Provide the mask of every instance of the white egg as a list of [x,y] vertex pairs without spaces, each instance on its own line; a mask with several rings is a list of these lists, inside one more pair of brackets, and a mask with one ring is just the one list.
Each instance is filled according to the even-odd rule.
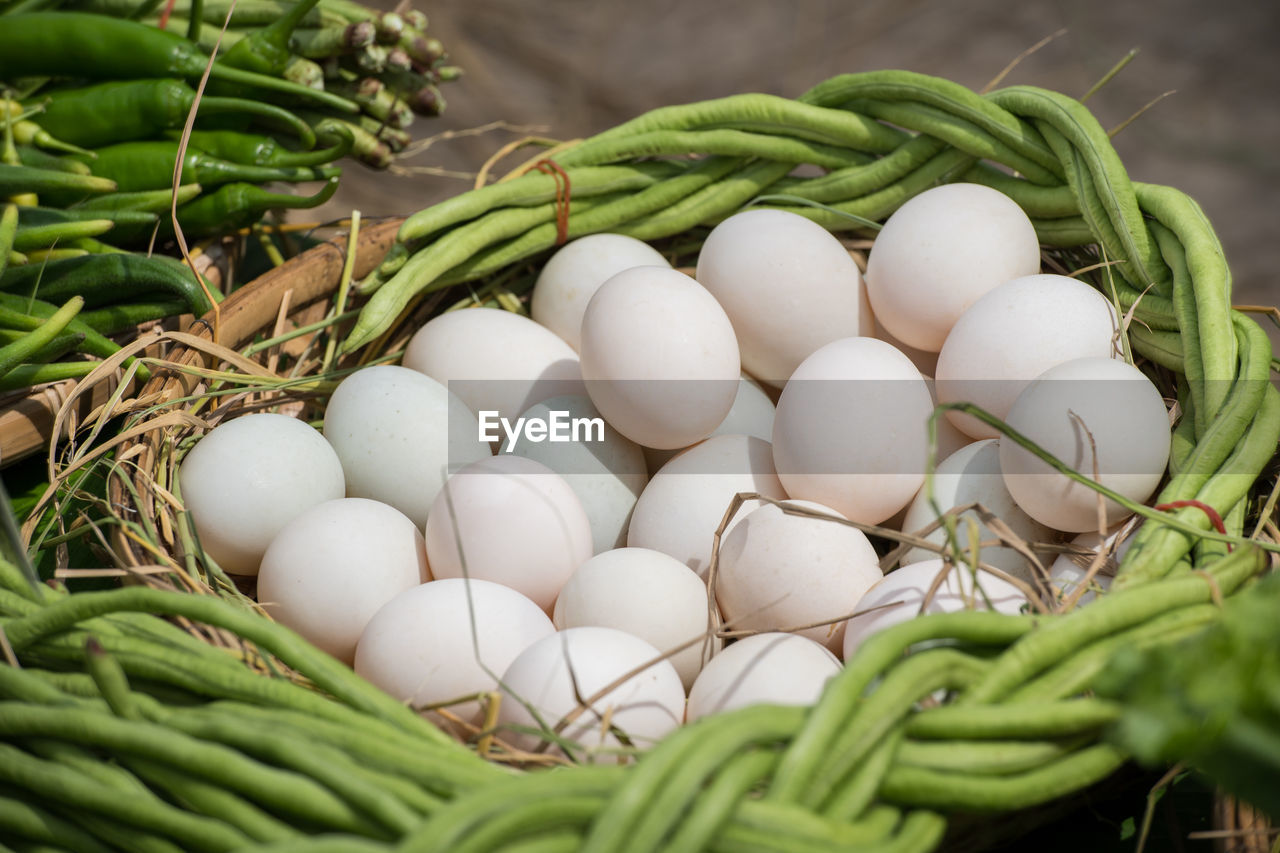
[[667,449],[684,447],[709,436],[729,412],[738,388],[740,368],[737,342],[730,321],[712,295],[697,282],[672,268],[638,267],[619,273],[605,282],[591,299],[583,319],[581,348],[582,372],[590,398],[612,426],[629,439],[644,446]]
[[927,445],[926,425],[933,408],[927,384],[907,357],[888,344],[872,338],[849,338],[828,344],[805,360],[792,376],[778,402],[773,435],[773,456],[778,475],[789,496],[826,505],[853,521],[875,525],[889,518],[909,503],[923,482]]
[[624,545],[632,511],[649,478],[643,450],[604,422],[589,398],[584,396],[561,396],[537,404],[522,414],[522,419],[549,421],[553,419],[572,422],[576,419],[598,420],[598,427],[585,423],[576,440],[571,426],[564,429],[570,441],[555,441],[551,432],[544,441],[520,440],[510,452],[541,463],[562,476],[582,502],[591,526],[594,554]]
[[[1072,469],[1093,480],[1095,465],[1101,483],[1131,500],[1143,503],[1153,494],[1163,475],[1170,453],[1170,425],[1161,394],[1140,370],[1122,361],[1105,358],[1081,358],[1055,366],[1036,378],[1019,396],[1010,410],[1007,424]],[[1001,442],[1000,462],[1007,489],[1020,507],[1031,517],[1052,528],[1076,533],[1098,528],[1099,493],[1070,479],[1008,439]],[[1104,502],[1106,526],[1113,525],[1131,513],[1107,498]]]
[[981,185],[958,183],[931,188],[909,200],[890,216],[877,236],[869,256],[866,278],[869,300],[876,316],[890,334],[913,348],[938,353],[948,333],[963,312],[981,296],[1005,281],[1039,272],[1040,249],[1033,225],[1018,205],[998,191]]
[[[919,615],[930,590],[945,567],[942,560],[936,559],[911,564],[890,572],[863,597],[858,607],[862,613],[849,621],[845,632],[843,660],[849,661],[861,645],[874,634]],[[967,609],[992,610],[1008,614],[1019,614],[1027,603],[1025,595],[1010,583],[987,573],[979,573],[975,589],[973,572],[965,566],[956,565],[950,569],[924,608],[925,613],[955,612]]]
[[845,247],[830,232],[803,216],[780,210],[756,209],[737,213],[715,226],[704,243],[698,258],[696,277],[724,307],[738,337],[744,369],[767,383],[780,388],[804,359],[823,345],[842,338],[872,334],[872,323],[861,274]]
[[[1114,307],[1100,292],[1083,282],[1060,275],[1032,275],[1003,283],[978,299],[959,318],[942,347],[936,373],[938,395],[942,402],[972,402],[1004,421],[1017,395],[1037,376],[1057,364],[1083,357],[1109,358],[1117,355],[1113,342],[1118,328]],[[949,411],[947,416],[957,428],[976,438],[997,438],[1000,431],[964,413]]]
[[[713,550],[714,535],[736,495],[751,491],[775,499],[784,499],[786,495],[774,471],[769,443],[753,437],[737,435],[711,437],[674,458],[653,476],[636,504],[628,532],[628,546],[654,549],[674,557],[705,577]],[[735,518],[739,521],[755,503],[748,502]]]
[[577,353],[555,334],[524,316],[497,308],[472,308],[447,312],[430,320],[412,336],[402,360],[403,366],[422,372],[444,385],[481,419],[487,411],[512,420],[532,405],[553,396],[584,393]]
[[637,636],[666,653],[699,638],[705,639],[669,657],[687,690],[705,663],[723,643],[707,632],[712,631],[706,586],[696,573],[670,555],[643,548],[621,548],[596,555],[578,568],[562,589],[554,610],[554,623],[558,629],[592,626],[615,628]]
[[[970,444],[940,462],[934,476],[934,498],[943,512],[976,503],[981,504],[1009,527],[1012,532],[1029,544],[1052,541],[1054,532],[1030,518],[1015,503],[1005,487],[1000,468],[1000,442],[994,438]],[[1029,582],[1034,570],[1014,548],[993,545],[981,548],[979,560]],[[908,509],[902,528],[904,532],[915,534],[939,519],[922,489]],[[976,510],[968,510],[957,517],[957,534],[961,548],[969,546],[968,519],[977,524],[980,541],[996,540],[997,536],[982,523]],[[914,548],[901,559],[903,565],[936,559],[936,553],[922,548]],[[940,546],[946,541],[945,531],[941,527],[923,538]]]
[[805,706],[816,703],[827,681],[840,672],[840,661],[824,646],[797,634],[765,633],[743,638],[728,646],[709,662],[690,690],[687,712],[688,722],[707,716],[758,704]]
[[425,528],[427,552],[435,578],[468,577],[492,581],[512,587],[549,612],[561,587],[577,567],[590,558],[592,546],[590,525],[581,502],[564,479],[542,464],[514,455],[501,455],[469,464],[448,480],[432,506]]
[[351,374],[337,386],[325,411],[324,435],[342,462],[347,496],[368,498],[387,503],[404,513],[420,528],[425,522],[431,505],[449,474],[465,465],[490,455],[489,446],[479,440],[477,420],[467,407],[436,380],[408,368],[387,365],[367,367]]
[[[1105,551],[1105,557],[1090,582],[1088,590],[1081,594],[1077,604],[1083,605],[1091,602],[1100,591],[1104,593],[1110,589],[1116,568],[1132,545],[1134,529],[1132,525],[1125,523],[1108,530],[1105,536],[1100,536],[1097,531],[1087,531],[1076,536],[1070,544],[1077,547],[1093,551],[1095,556],[1099,551]],[[1088,556],[1061,554],[1049,567],[1050,580],[1062,600],[1073,595],[1079,584],[1086,578],[1095,558],[1092,554]]]
[[[949,417],[938,418],[937,425],[937,441],[936,458],[940,460],[945,459],[962,448],[974,442],[973,438],[960,431],[951,421]],[[934,407],[938,405],[937,384],[932,377],[922,374],[930,393],[931,402]]]
[[[554,729],[564,717],[580,709],[579,697],[592,702],[558,736],[579,745],[591,757],[611,763],[621,743],[615,732],[621,732],[632,747],[645,750],[680,725],[684,713],[685,693],[675,668],[648,642],[622,631],[604,627],[581,627],[567,629],[537,641],[518,656],[503,674],[504,693],[499,715],[499,725]],[[513,728],[500,731],[500,736],[522,750],[536,749],[542,738]],[[630,676],[619,686],[596,698],[598,693],[625,676]],[[536,718],[526,703],[536,708]],[[560,752],[558,745],[549,751]]]
[[303,511],[318,504],[343,497],[345,488],[342,464],[334,451],[319,432],[296,418],[272,413],[257,413],[222,422],[197,442],[184,458],[179,469],[179,483],[185,507],[190,512],[202,549],[226,572],[244,575],[256,574],[263,554],[278,531]]
[[[775,408],[772,400],[755,380],[743,375],[740,379],[736,396],[729,412],[711,435],[741,434],[753,436],[767,441],[771,439]],[[652,448],[643,448],[649,472],[656,472],[672,458],[687,448],[661,450]]]
[[530,312],[533,319],[553,332],[577,351],[580,347],[581,323],[587,304],[601,284],[618,272],[638,266],[671,266],[664,256],[644,242],[624,235],[603,233],[585,236],[571,241],[557,251],[545,265],[537,278],[531,299]]
[[257,587],[258,599],[269,615],[341,661],[351,663],[361,634],[376,611],[396,596],[431,579],[422,535],[414,523],[389,505],[361,498],[342,498],[315,506],[288,523],[273,540],[263,557]]
[[[855,528],[834,521],[786,513],[778,505],[766,505],[752,511],[726,535],[720,551],[715,594],[730,630],[782,631],[852,614],[864,593],[884,576],[878,566],[878,555],[865,534]],[[794,631],[837,652],[842,648],[845,621]],[[842,519],[831,509],[805,501],[789,501],[785,504]]]
[[[482,580],[449,578],[426,583],[400,593],[372,615],[358,641],[354,661],[355,672],[398,700],[419,708],[498,689],[497,679],[517,656],[536,641],[556,631],[545,612],[525,596],[506,586]],[[448,711],[466,721],[477,723],[484,710],[480,702],[475,699],[448,705]]]

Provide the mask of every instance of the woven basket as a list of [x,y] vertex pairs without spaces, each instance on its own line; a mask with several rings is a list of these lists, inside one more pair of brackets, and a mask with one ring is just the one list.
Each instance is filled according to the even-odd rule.
[[[709,719],[674,734],[629,769],[586,791],[572,781],[575,772],[523,775],[501,794],[475,791],[431,819],[418,840],[424,849],[445,849],[478,824],[502,813],[506,797],[537,790],[549,814],[560,801],[595,796],[596,807],[542,827],[549,849],[607,849],[622,838],[634,841],[638,849],[664,849],[675,838],[695,849],[764,849],[819,849],[932,850],[944,842],[952,815],[950,843],[973,848],[1009,836],[1012,823],[971,817],[989,808],[1020,813],[1032,823],[1058,811],[1078,793],[1115,776],[1126,757],[1099,740],[1101,723],[1081,728],[1089,743],[1005,776],[954,775],[948,787],[946,771],[911,766],[896,759],[902,731],[926,739],[917,700],[952,682],[956,668],[939,657],[921,677],[927,688],[894,698],[885,691],[904,670],[900,647],[877,646],[878,653],[863,649],[811,713],[793,714],[754,709]],[[183,448],[213,423],[240,413],[280,405],[307,418],[320,411],[318,396],[246,392],[214,401],[199,398],[204,379],[177,371],[155,377],[143,392],[156,401],[173,400],[182,422],[160,422],[120,444],[118,453],[136,473],[110,483],[112,500],[151,520],[163,536],[166,552],[159,555],[123,534],[112,542],[123,567],[150,582],[206,592],[228,582],[207,569],[182,534],[180,505],[168,489]],[[217,343],[234,350],[255,339],[315,320],[338,283],[344,257],[342,238],[309,251],[242,289],[222,305]],[[1091,206],[1098,202],[1095,182],[1108,181],[1107,193],[1133,193],[1111,149],[1082,150],[1054,128],[1054,119],[1002,111],[1011,130],[1031,136],[1063,158],[1068,175]],[[1086,218],[1037,219],[1043,231],[1072,246],[1076,258],[1114,256],[1114,247],[1134,244],[1123,228],[1147,226],[1101,205],[1088,208]],[[897,110],[873,88],[858,104],[866,113],[908,128],[923,115],[950,145],[965,145],[964,135],[937,124],[929,103]],[[1177,323],[1161,322],[1134,334],[1147,356],[1168,369],[1181,360]],[[387,222],[361,230],[354,270],[357,278],[372,271],[392,245],[398,222]],[[443,288],[435,298],[417,302],[383,341],[392,351],[412,327],[443,307]],[[868,193],[860,214],[881,219],[910,195],[899,188]],[[179,344],[167,356],[175,364],[213,368],[220,357],[207,347]],[[490,282],[550,248],[555,241],[554,227],[546,239],[530,240],[497,275],[485,269]],[[1139,197],[1168,215],[1161,188],[1142,188]],[[285,364],[291,354],[269,351],[256,356],[260,364]],[[809,212],[829,227],[851,227],[840,215]],[[213,317],[206,317],[195,330],[205,342],[212,339]],[[1012,636],[987,639],[995,649],[1016,646],[1022,641]],[[1091,228],[1098,242],[1088,247],[1079,236],[1081,227]],[[1178,317],[1194,316],[1198,306],[1177,304]],[[738,807],[739,802],[757,800],[763,790],[765,807]],[[688,237],[683,228],[649,237]],[[705,221],[712,223],[732,211],[711,211]],[[1159,287],[1150,301],[1173,301]],[[1079,613],[1054,620],[1080,625]],[[964,170],[951,169],[938,178],[956,179]],[[1213,585],[1205,583],[1203,600],[1213,596]],[[1087,691],[1087,679],[1068,693]],[[156,575],[157,562],[171,571]],[[1008,739],[1030,736],[1009,731]]]

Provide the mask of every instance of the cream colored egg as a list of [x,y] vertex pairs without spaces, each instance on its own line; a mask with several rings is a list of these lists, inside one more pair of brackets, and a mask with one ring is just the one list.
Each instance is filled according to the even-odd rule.
[[179,484],[186,509],[190,512],[202,549],[226,572],[244,575],[256,574],[264,551],[283,527],[302,512],[318,504],[343,497],[345,489],[342,462],[320,433],[297,418],[271,413],[257,413],[222,422],[197,442],[184,458],[179,469]]
[[949,331],[964,311],[986,292],[1011,279],[1034,274],[1040,270],[1040,249],[1033,225],[1018,205],[997,190],[975,184],[957,183],[931,188],[907,201],[884,224],[869,255],[866,278],[869,300],[876,316],[890,334],[910,346],[924,351],[939,352]]
[[[951,330],[938,357],[937,388],[941,402],[971,402],[1004,421],[1019,393],[1037,376],[1057,364],[1083,357],[1110,358],[1119,354],[1114,345],[1118,324],[1113,306],[1100,292],[1082,281],[1058,275],[1035,275],[1007,281],[985,294],[964,312]],[[975,438],[997,438],[1000,431],[964,413],[950,411],[946,415],[958,429]]]
[[314,645],[346,663],[352,662],[359,638],[371,618],[383,606],[398,595],[430,579],[423,537],[416,525],[400,512],[385,504],[361,498],[346,498],[323,503],[298,516],[281,530],[263,555],[257,590],[259,602],[273,619],[296,631]]
[[[769,396],[755,380],[743,375],[740,380],[733,404],[729,412],[711,435],[741,434],[753,436],[766,441],[771,440],[775,406]],[[685,448],[673,450],[660,450],[652,448],[643,448],[649,472],[655,472]]]
[[410,340],[402,360],[404,366],[426,374],[456,394],[479,419],[489,412],[512,420],[535,403],[553,396],[584,393],[577,353],[552,332],[524,316],[497,308],[472,308],[446,312],[427,322]]
[[[591,700],[590,705],[560,731],[560,736],[581,746],[574,757],[611,763],[621,760],[616,756],[621,744],[614,731],[623,732],[632,747],[645,750],[680,725],[684,715],[685,693],[675,668],[650,643],[625,632],[605,627],[576,627],[540,639],[519,655],[502,675],[503,694],[498,721],[505,739],[525,751],[537,748],[542,738],[514,727],[555,729],[562,719],[580,708],[579,697]],[[626,676],[624,683],[601,694],[607,687]],[[548,750],[554,754],[562,751],[557,745]],[[536,718],[527,705],[537,710]]]
[[[628,532],[628,546],[654,549],[670,555],[705,577],[710,562],[715,533],[738,493],[758,493],[775,500],[787,497],[774,471],[769,443],[750,436],[724,435],[710,438],[674,458],[653,476],[636,504]],[[755,503],[747,503],[743,510],[749,510]],[[737,520],[745,515],[740,509]]]
[[[1001,475],[999,440],[989,439],[970,444],[939,463],[934,476],[934,499],[943,513],[973,504],[980,504],[1002,521],[1013,533],[1029,545],[1054,540],[1053,531],[1030,518],[1016,505],[1005,486]],[[1035,570],[1017,550],[1007,546],[990,545],[980,548],[980,561],[1027,581],[1032,579]],[[922,488],[908,509],[902,528],[904,532],[916,534],[939,519]],[[980,541],[993,543],[999,539],[980,519],[977,509],[969,509],[957,516],[957,536],[962,549],[969,546],[969,520],[976,524]],[[936,559],[937,553],[921,548],[907,551],[901,561],[903,565]],[[924,536],[928,541],[941,545],[946,541],[945,531],[940,528]],[[1043,560],[1043,553],[1036,556]]]
[[738,347],[730,321],[712,295],[692,278],[670,268],[638,267],[618,273],[603,284],[589,302],[583,319],[581,350],[583,376],[592,401],[612,426],[638,445],[664,449],[685,447],[710,435],[730,411],[737,391],[740,374]]
[[502,455],[470,464],[449,479],[433,504],[425,528],[426,547],[435,578],[468,577],[492,581],[512,587],[549,612],[561,587],[577,567],[590,558],[592,551],[590,523],[579,499],[563,478],[538,462],[515,455]]
[[[596,555],[578,568],[562,589],[554,610],[554,623],[558,629],[592,626],[615,628],[637,636],[664,652],[675,652],[669,658],[687,690],[703,665],[723,644],[713,634],[706,586],[696,573],[670,555],[643,548],[621,548]],[[702,642],[686,645],[701,638]]]
[[448,711],[466,721],[478,724],[483,708],[478,700],[450,701],[499,689],[496,679],[517,656],[536,641],[556,631],[545,612],[525,596],[506,586],[482,580],[453,578],[432,581],[404,591],[383,605],[370,619],[360,637],[354,659],[354,671],[398,700],[417,708],[449,702]]
[[725,308],[739,341],[744,369],[767,383],[780,388],[804,359],[823,345],[842,338],[871,334],[873,326],[860,272],[845,247],[825,229],[803,216],[781,210],[757,209],[737,213],[717,225],[706,239],[698,257],[696,277]]
[[[715,592],[723,617],[733,630],[783,631],[813,625],[793,632],[820,643],[836,653],[842,648],[845,621],[831,621],[851,614],[866,591],[884,576],[878,566],[878,555],[865,534],[855,528],[827,519],[789,514],[776,504],[756,508],[728,533],[720,550]],[[815,511],[829,517],[843,518],[828,508],[805,501],[787,501],[785,506]]]
[[333,393],[325,410],[324,435],[342,462],[348,497],[366,497],[386,503],[406,514],[419,528],[425,523],[430,507],[449,474],[465,465],[491,455],[489,446],[479,440],[477,420],[468,408],[436,380],[408,368],[388,365],[363,368],[344,379]]
[[927,443],[926,424],[933,408],[927,384],[907,357],[888,344],[872,338],[848,338],[828,344],[809,357],[793,374],[778,402],[773,435],[773,456],[778,476],[790,497],[826,505],[852,520],[875,525],[891,517],[910,502],[923,482]]
[[[1037,377],[1019,396],[1009,412],[1009,425],[1070,468],[1093,480],[1096,465],[1101,484],[1138,503],[1145,502],[1154,492],[1163,475],[1170,453],[1170,425],[1161,394],[1140,370],[1124,362],[1107,358],[1082,358],[1059,364]],[[1000,464],[1009,493],[1029,516],[1054,529],[1078,533],[1098,527],[1099,493],[1071,480],[1010,440],[1001,441]],[[1113,525],[1131,513],[1107,498],[1104,502],[1106,525]]]
[[763,633],[741,639],[726,648],[709,662],[690,690],[686,718],[690,723],[702,717],[759,704],[805,706],[815,704],[827,682],[840,671],[840,661],[824,646],[800,635],[784,633]]
[[975,588],[973,571],[959,565],[951,567],[935,591],[930,595],[938,576],[945,568],[943,561],[936,559],[911,564],[890,572],[863,597],[858,608],[862,613],[849,621],[845,632],[843,660],[849,661],[864,642],[874,634],[919,615],[922,611],[926,613],[956,612],[967,609],[989,610],[1009,614],[1019,614],[1027,604],[1026,596],[1015,586],[989,573],[979,573]]
[[[510,452],[541,463],[562,476],[581,501],[591,526],[594,554],[625,545],[626,532],[634,505],[649,479],[643,450],[606,424],[587,396],[561,396],[537,404],[521,415],[527,423],[542,422],[550,424],[543,439],[541,431],[521,438]],[[557,433],[567,440],[556,440]]]
[[530,308],[532,318],[553,332],[575,349],[579,349],[582,319],[588,302],[600,285],[618,272],[638,266],[671,266],[664,256],[644,242],[625,235],[602,233],[585,236],[571,241],[557,251],[542,269],[535,283]]

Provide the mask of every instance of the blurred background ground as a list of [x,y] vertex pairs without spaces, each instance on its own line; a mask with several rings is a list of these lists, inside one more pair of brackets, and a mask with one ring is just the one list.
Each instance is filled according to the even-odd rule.
[[[414,124],[417,137],[473,128],[495,121],[541,126],[550,137],[569,138],[595,133],[654,107],[752,91],[795,97],[830,75],[895,67],[941,76],[980,89],[1017,54],[1061,28],[1067,32],[1018,65],[1005,82],[1040,85],[1080,97],[1133,47],[1140,51],[1136,59],[1088,103],[1106,128],[1114,127],[1164,91],[1177,90],[1116,136],[1115,143],[1134,180],[1174,185],[1197,198],[1215,225],[1235,275],[1237,303],[1280,303],[1279,283],[1280,113],[1280,4],[1270,0],[887,0],[595,0],[415,0],[430,17],[430,33],[440,39],[467,75],[444,88],[449,105],[443,117]],[[337,218],[358,207],[365,215],[406,214],[467,189],[471,181],[456,177],[378,173],[353,165],[336,198],[322,213]],[[400,165],[472,174],[498,147],[519,134],[499,131],[441,141]]]

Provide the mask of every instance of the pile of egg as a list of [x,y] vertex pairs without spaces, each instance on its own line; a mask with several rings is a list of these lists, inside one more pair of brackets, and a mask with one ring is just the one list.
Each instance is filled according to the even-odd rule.
[[[748,210],[724,220],[707,237],[692,277],[675,269],[651,246],[621,235],[598,234],[567,243],[544,266],[532,295],[531,317],[487,307],[444,313],[417,330],[399,366],[368,366],[345,377],[328,402],[322,432],[283,414],[253,414],[227,421],[206,435],[183,460],[179,483],[203,548],[227,572],[257,576],[258,598],[268,612],[381,688],[420,709],[447,709],[455,723],[480,725],[488,696],[496,695],[501,738],[527,750],[588,696],[592,704],[563,725],[558,735],[602,755],[650,744],[685,721],[755,702],[809,704],[869,634],[921,612],[980,606],[1016,613],[1027,607],[1028,562],[1012,547],[983,547],[980,560],[1006,574],[953,571],[929,594],[945,563],[926,548],[912,548],[887,575],[871,539],[845,521],[919,531],[938,519],[923,490],[934,400],[975,402],[1078,470],[1140,503],[1152,496],[1168,460],[1170,433],[1165,404],[1154,385],[1119,355],[1116,312],[1100,292],[1070,277],[1043,274],[1034,227],[1012,200],[984,186],[954,183],[908,200],[886,223],[872,248],[865,277],[838,239],[802,216],[775,210]],[[940,421],[935,499],[942,510],[980,502],[1025,542],[1060,542],[1077,533],[1084,548],[1110,548],[1126,514],[970,416],[951,411]],[[553,412],[605,423],[578,441],[547,441],[528,428],[512,443],[497,427],[482,441],[481,423],[547,423]],[[1050,574],[1068,592],[1085,572],[1059,557]],[[997,536],[974,520],[984,543]]]

